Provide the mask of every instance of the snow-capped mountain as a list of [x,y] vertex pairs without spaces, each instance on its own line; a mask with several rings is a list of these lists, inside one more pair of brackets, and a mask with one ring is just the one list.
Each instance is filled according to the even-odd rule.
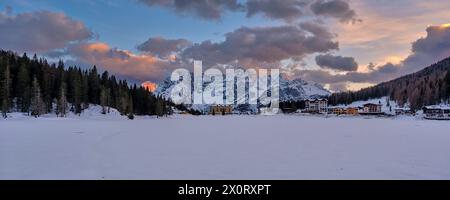
[[[311,98],[327,97],[332,94],[321,85],[314,83],[310,83],[301,79],[290,80],[280,77],[280,102],[291,101],[299,101]],[[160,95],[168,99],[170,95],[172,89],[177,83],[170,80],[170,77],[169,77],[159,84],[155,92],[158,95]],[[204,83],[205,86],[209,83]]]
[[281,102],[290,101],[299,101],[312,98],[328,97],[331,93],[331,92],[327,90],[321,85],[316,83],[312,83],[305,81],[301,79],[288,80],[283,78],[280,78],[280,100]]

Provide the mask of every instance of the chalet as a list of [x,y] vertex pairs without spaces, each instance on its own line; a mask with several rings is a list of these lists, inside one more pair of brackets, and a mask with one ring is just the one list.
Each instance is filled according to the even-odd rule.
[[382,105],[380,104],[368,103],[363,105],[363,112],[362,112],[359,114],[366,115],[376,115],[385,114],[381,111]]
[[340,115],[345,114],[345,109],[340,107],[333,107],[329,108],[329,113],[331,114]]
[[436,120],[450,120],[450,107],[448,106],[434,105],[430,105],[432,106],[427,106],[423,107],[423,111],[424,117],[425,119]]
[[209,114],[212,115],[225,115],[232,114],[233,110],[233,109],[232,105],[213,105],[210,107]]
[[345,109],[345,114],[348,115],[358,115],[359,113],[359,109],[354,107],[349,107]]
[[305,111],[309,113],[328,113],[328,100],[324,98],[325,99],[309,99],[305,101]]
[[395,108],[394,110],[396,115],[414,115],[415,113],[409,108]]
[[283,111],[281,112],[286,113],[293,113],[297,112],[298,109],[297,108],[289,107],[284,107],[280,109]]

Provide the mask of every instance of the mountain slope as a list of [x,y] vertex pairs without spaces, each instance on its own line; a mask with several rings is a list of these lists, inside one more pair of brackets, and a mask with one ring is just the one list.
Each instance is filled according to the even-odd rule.
[[348,104],[354,101],[365,100],[387,96],[396,101],[399,105],[403,105],[409,103],[412,109],[419,109],[423,106],[441,103],[443,101],[448,101],[450,94],[450,57],[449,57],[422,70],[387,82],[381,83],[375,86],[363,89],[359,91],[338,93],[332,94],[329,99],[330,104],[334,105],[341,104]]
[[[280,102],[289,101],[300,101],[305,99],[312,98],[326,97],[332,94],[321,85],[313,83],[310,83],[300,79],[288,80],[280,77]],[[172,89],[177,83],[170,80],[170,78],[166,78],[164,81],[159,84],[157,90],[154,92],[158,95],[160,95],[166,98],[170,98],[170,93]],[[203,84],[207,85],[208,83]]]

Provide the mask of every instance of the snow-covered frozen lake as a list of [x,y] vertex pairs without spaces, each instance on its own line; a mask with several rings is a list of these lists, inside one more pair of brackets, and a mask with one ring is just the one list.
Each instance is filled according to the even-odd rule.
[[168,118],[152,119],[139,118],[134,121],[116,118],[63,118],[14,119],[0,120],[0,179],[450,179],[450,121],[428,121],[411,118],[401,119],[374,118],[376,119],[302,116],[285,115],[269,116],[202,116],[198,117],[176,115]]

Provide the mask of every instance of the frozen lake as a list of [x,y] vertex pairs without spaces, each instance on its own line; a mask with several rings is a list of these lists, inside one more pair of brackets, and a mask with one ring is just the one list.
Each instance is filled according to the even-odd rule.
[[366,119],[361,117],[351,118],[282,115],[272,116],[202,116],[198,117],[176,115],[168,118],[139,118],[132,121],[116,117],[108,118],[95,117],[91,118],[24,118],[0,120],[0,179],[450,179],[450,121],[428,121],[411,118],[397,119],[386,119],[382,118]]

